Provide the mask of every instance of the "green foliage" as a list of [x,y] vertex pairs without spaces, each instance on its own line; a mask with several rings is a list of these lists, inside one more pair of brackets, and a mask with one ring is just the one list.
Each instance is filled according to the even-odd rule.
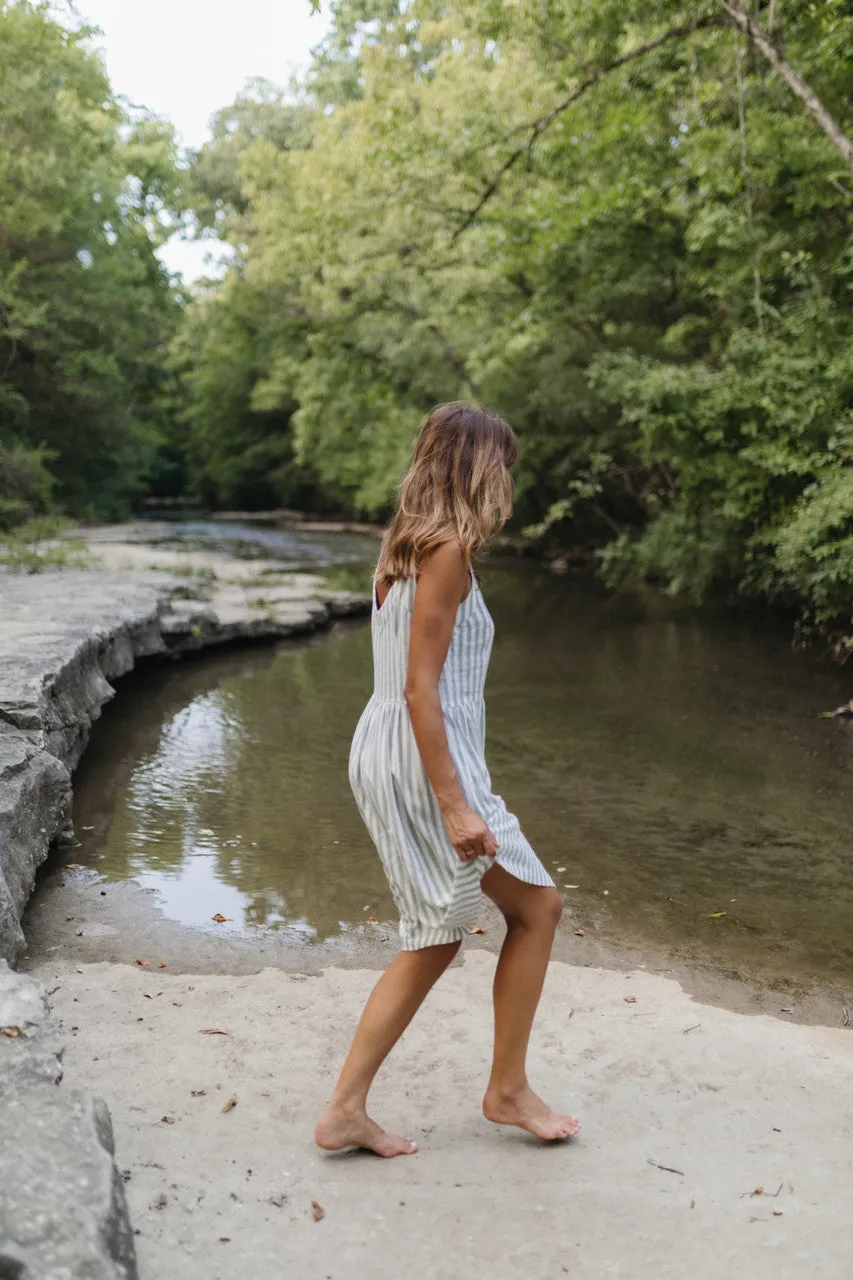
[[176,318],[177,302],[153,249],[166,236],[165,211],[178,189],[171,129],[143,113],[128,114],[113,96],[100,59],[90,49],[87,28],[68,28],[52,18],[49,4],[0,1],[0,351],[0,491],[5,521],[16,511],[21,518],[46,507],[49,486],[60,505],[80,513],[116,515],[143,487],[165,421],[163,345]]
[[[296,453],[361,512],[382,514],[419,417],[437,400],[466,395],[506,412],[522,436],[516,506],[529,535],[549,545],[595,547],[611,581],[638,573],[695,599],[728,590],[799,603],[819,622],[850,617],[853,600],[849,458],[853,404],[853,256],[851,171],[785,83],[713,3],[507,0],[334,0],[333,27],[307,80],[319,107],[312,145],[272,167],[257,154],[243,217],[252,230],[241,272],[289,300],[297,326],[273,339],[255,392],[267,407],[292,403]],[[841,0],[822,5],[792,0],[757,12],[788,59],[847,133],[853,124],[853,14]]]
[[0,566],[33,574],[49,567],[81,566],[87,562],[85,544],[80,540],[68,536],[69,523],[60,517],[52,516],[40,516],[17,524],[0,532]]

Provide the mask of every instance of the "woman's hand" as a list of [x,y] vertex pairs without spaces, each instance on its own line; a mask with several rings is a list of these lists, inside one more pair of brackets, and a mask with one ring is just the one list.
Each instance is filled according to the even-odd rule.
[[494,857],[498,850],[498,844],[493,834],[483,818],[466,805],[445,811],[443,817],[449,840],[461,861],[469,861],[481,856]]

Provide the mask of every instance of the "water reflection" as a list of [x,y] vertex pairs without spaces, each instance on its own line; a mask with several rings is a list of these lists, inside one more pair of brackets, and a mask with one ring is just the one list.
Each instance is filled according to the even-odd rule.
[[[853,976],[849,922],[853,901],[850,843],[853,737],[844,724],[819,719],[819,712],[849,696],[842,674],[790,653],[786,635],[760,622],[682,612],[652,597],[613,598],[524,567],[492,566],[484,573],[483,588],[496,619],[498,636],[489,683],[489,752],[493,778],[561,884],[588,926],[677,945],[687,941],[722,963],[748,963],[773,948],[797,971]],[[222,928],[291,926],[323,939],[368,918],[391,919],[394,911],[376,856],[358,818],[345,778],[350,736],[370,687],[370,645],[367,627],[348,623],[306,645],[220,656],[135,676],[101,724],[79,774],[75,819],[84,844],[76,855],[111,877],[133,876],[160,889],[168,914],[192,923],[207,923],[216,912],[231,918]]]

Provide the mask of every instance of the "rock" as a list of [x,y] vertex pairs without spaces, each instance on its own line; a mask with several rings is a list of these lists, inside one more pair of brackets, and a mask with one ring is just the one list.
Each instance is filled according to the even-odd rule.
[[53,570],[37,575],[20,575],[0,570],[0,846],[0,956],[13,962],[25,943],[19,923],[39,868],[53,842],[71,837],[71,772],[77,765],[104,704],[114,696],[113,681],[130,671],[140,658],[166,653],[181,653],[239,640],[273,639],[312,630],[338,617],[367,611],[370,600],[351,593],[329,591],[317,576],[287,572],[274,560],[236,560],[218,553],[151,548],[135,539],[122,543],[119,529],[110,529],[91,536],[91,544],[109,568]]
[[0,1109],[0,1280],[136,1280],[135,1252],[122,1181],[114,1163],[111,1121],[105,1103],[62,1085],[61,1050],[37,984],[7,967],[26,945],[19,922],[39,869],[53,843],[71,837],[71,777],[104,704],[115,695],[113,683],[145,656],[187,651],[241,639],[273,638],[313,629],[342,614],[364,612],[371,606],[365,597],[328,591],[315,576],[284,573],[275,561],[237,561],[223,555],[146,547],[137,528],[124,542],[120,530],[110,529],[90,536],[106,567],[19,575],[0,569],[0,1025]]
[[3,733],[0,726],[0,958],[12,960],[23,950],[24,941],[20,920],[34,883],[37,868],[46,858],[50,843],[70,829],[71,793],[70,775],[67,767],[50,753],[38,750],[23,737]]
[[20,1276],[37,1280],[60,1280],[85,1276],[89,1280],[134,1280],[137,1275],[134,1245],[122,1180],[114,1164],[112,1130],[105,1103],[75,1090],[60,1089],[40,1081],[22,1084],[3,1100],[0,1116],[0,1275]]
[[31,1280],[61,1280],[82,1275],[97,1280],[129,1280],[136,1276],[135,1252],[122,1181],[115,1166],[111,1122],[105,1104],[78,1091],[56,1088],[62,1077],[61,1052],[47,1018],[46,1001],[39,984],[0,961],[0,1028],[13,1028],[21,1033],[13,1036],[0,1034],[0,1280],[5,1276]]
[[45,999],[38,984],[26,975],[14,972],[5,961],[0,961],[0,1030],[13,1028],[25,1037],[32,1037],[44,1023],[46,1014]]
[[3,1231],[0,1225],[0,1280],[39,1280],[33,1266],[32,1256],[27,1253]]

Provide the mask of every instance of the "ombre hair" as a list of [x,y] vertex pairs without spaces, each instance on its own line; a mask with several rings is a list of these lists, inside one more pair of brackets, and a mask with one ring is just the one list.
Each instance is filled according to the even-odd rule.
[[518,445],[514,432],[506,421],[464,402],[453,402],[435,407],[419,431],[409,468],[399,486],[397,509],[385,533],[376,574],[377,581],[387,583],[416,576],[422,559],[431,551],[449,540],[458,540],[468,567],[477,553],[505,523],[512,511],[512,482],[509,470],[517,459]]

